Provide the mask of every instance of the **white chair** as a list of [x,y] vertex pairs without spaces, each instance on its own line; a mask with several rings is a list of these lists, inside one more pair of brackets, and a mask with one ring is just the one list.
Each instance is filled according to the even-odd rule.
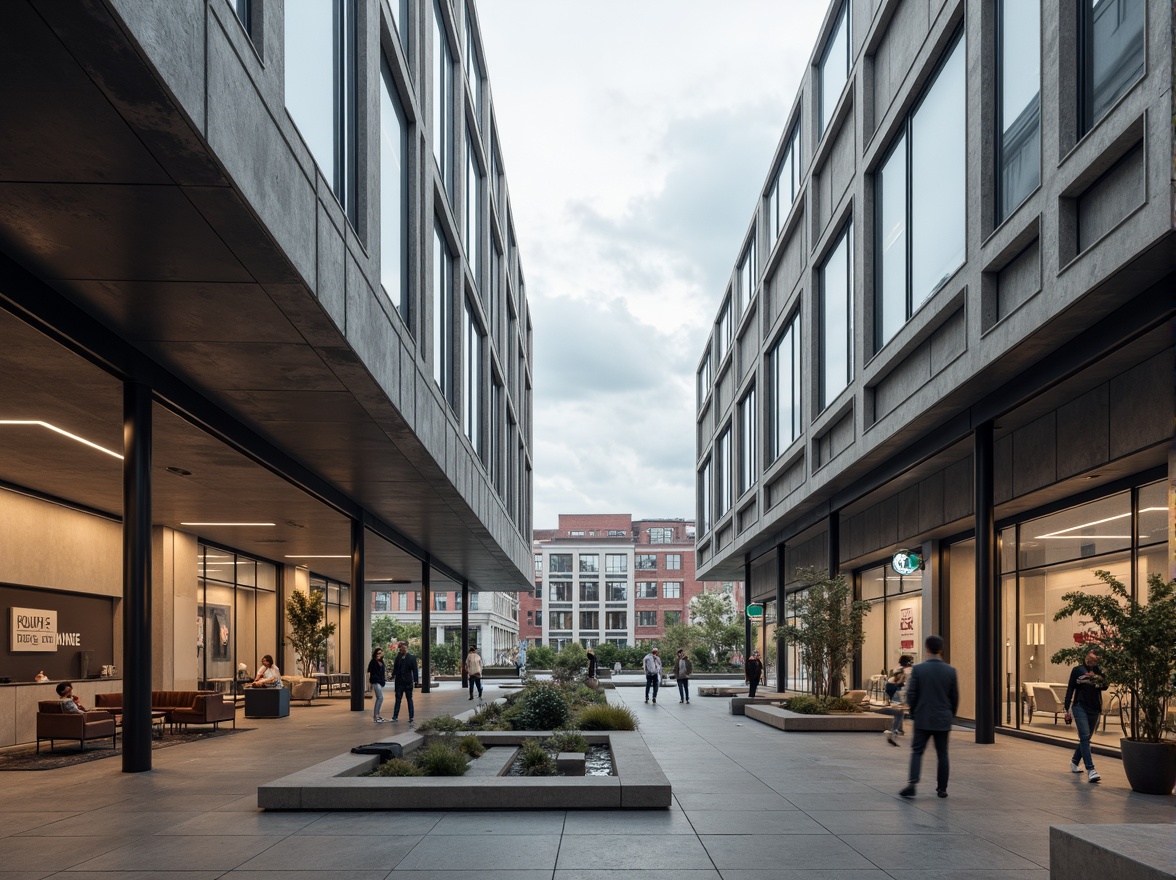
[[1064,711],[1063,699],[1059,699],[1052,687],[1045,683],[1034,683],[1029,687],[1033,698],[1033,713],[1053,714],[1053,724],[1058,724],[1058,718]]

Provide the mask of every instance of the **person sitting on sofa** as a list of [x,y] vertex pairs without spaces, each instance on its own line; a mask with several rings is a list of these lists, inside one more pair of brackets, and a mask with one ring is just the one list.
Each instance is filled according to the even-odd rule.
[[254,688],[265,687],[282,687],[281,673],[275,665],[272,656],[267,654],[262,657],[261,664],[254,680],[249,686]]
[[61,682],[56,687],[56,691],[62,702],[62,712],[69,714],[83,714],[87,711],[80,701],[80,698],[73,694],[71,682]]

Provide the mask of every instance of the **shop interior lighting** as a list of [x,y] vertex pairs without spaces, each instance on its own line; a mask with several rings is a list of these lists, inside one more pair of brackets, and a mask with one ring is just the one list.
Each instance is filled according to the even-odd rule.
[[276,525],[274,522],[181,522],[180,525],[187,526],[202,526],[206,527],[219,526],[262,527],[272,527]]
[[295,559],[350,559],[351,555],[311,555],[307,554],[299,555],[288,555],[290,554],[284,556],[284,558]]
[[[1077,535],[1068,533],[1110,522],[1130,517],[1132,513],[1124,513],[1117,515],[1097,520],[1043,535],[1037,536],[1037,540],[1048,539],[1130,539],[1131,535]],[[1167,511],[1165,507],[1149,507],[1139,510],[1140,514],[1152,512]]]
[[11,426],[34,426],[41,427],[111,456],[122,461],[124,456],[84,438],[60,428],[50,423],[39,420],[0,420],[0,425]]

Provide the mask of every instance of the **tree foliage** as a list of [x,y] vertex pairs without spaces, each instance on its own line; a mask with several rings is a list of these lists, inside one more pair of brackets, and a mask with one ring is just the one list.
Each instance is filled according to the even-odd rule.
[[460,644],[455,638],[443,643],[430,646],[430,658],[431,671],[436,674],[455,675],[460,672],[461,660],[461,649]]
[[1109,587],[1109,595],[1097,595],[1076,591],[1062,595],[1063,606],[1054,616],[1055,622],[1077,615],[1080,625],[1088,627],[1085,643],[1057,651],[1051,658],[1051,663],[1078,665],[1092,649],[1096,653],[1108,684],[1129,695],[1133,711],[1129,712],[1128,739],[1154,743],[1161,741],[1168,702],[1173,696],[1176,671],[1176,580],[1165,582],[1157,572],[1148,575],[1147,602],[1142,604],[1110,571],[1097,570],[1093,573]]
[[570,642],[557,655],[551,669],[555,680],[561,682],[572,681],[578,677],[582,668],[587,666],[587,652],[579,642]]
[[[674,658],[678,649],[684,649],[689,653],[699,641],[697,629],[688,624],[680,622],[667,625],[664,634],[660,641],[660,652],[667,658]],[[663,662],[670,663],[669,659]]]
[[696,644],[706,649],[712,659],[720,665],[728,663],[732,655],[741,652],[744,639],[744,626],[736,611],[732,594],[715,591],[703,591],[692,599],[690,607],[691,624],[696,635]]
[[[371,630],[371,649],[379,648],[383,649],[388,653],[395,653],[394,645],[400,641],[405,641],[414,654],[419,654],[421,641],[421,627],[419,623],[404,623],[391,616],[382,615],[373,618]],[[394,646],[390,652],[389,646]]]
[[851,588],[843,575],[832,578],[813,569],[804,569],[797,573],[806,587],[789,598],[788,609],[797,622],[777,628],[777,639],[788,641],[797,647],[802,665],[807,669],[814,696],[838,696],[851,660],[864,642],[864,618],[871,608],[868,602],[853,599]]
[[335,632],[337,624],[324,622],[326,615],[323,592],[319,590],[313,590],[308,593],[295,590],[286,601],[286,615],[290,630],[288,640],[297,655],[304,677],[309,677],[324,659],[328,640]]

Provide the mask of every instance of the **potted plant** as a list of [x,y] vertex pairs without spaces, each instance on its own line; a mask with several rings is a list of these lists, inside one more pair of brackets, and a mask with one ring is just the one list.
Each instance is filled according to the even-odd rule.
[[1120,739],[1124,769],[1133,790],[1143,793],[1171,794],[1176,783],[1176,741],[1163,740],[1168,701],[1173,697],[1176,668],[1176,580],[1166,582],[1156,573],[1149,574],[1147,602],[1139,602],[1111,572],[1098,569],[1094,574],[1108,586],[1110,593],[1102,596],[1076,591],[1062,595],[1064,605],[1054,616],[1055,622],[1075,615],[1088,628],[1085,643],[1056,652],[1050,659],[1055,664],[1078,664],[1092,647],[1097,653],[1108,685],[1116,688],[1127,702],[1125,738]]
[[800,661],[808,671],[814,697],[838,697],[847,667],[864,642],[864,618],[871,608],[868,602],[853,599],[851,588],[843,575],[831,578],[824,573],[809,568],[797,573],[806,588],[792,595],[788,604],[790,617],[797,622],[777,628],[777,641],[795,644],[799,650]]
[[308,593],[295,590],[286,601],[286,614],[290,630],[288,640],[301,663],[303,676],[309,678],[325,656],[327,643],[336,630],[336,623],[325,623],[326,611],[322,590],[313,590]]

